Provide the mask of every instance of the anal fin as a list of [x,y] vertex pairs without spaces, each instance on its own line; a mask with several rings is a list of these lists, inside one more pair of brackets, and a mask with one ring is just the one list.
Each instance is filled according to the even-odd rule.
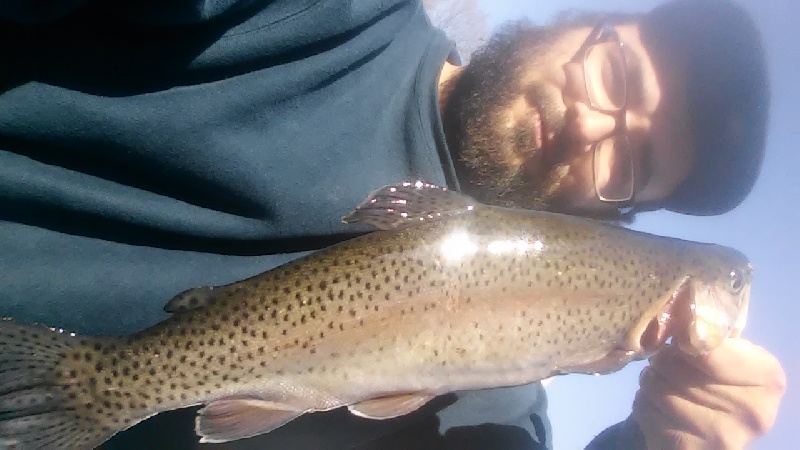
[[213,401],[200,410],[197,415],[195,428],[196,432],[201,438],[200,443],[215,443],[224,442],[246,438],[269,432],[281,426],[305,412],[288,405],[256,398],[231,398]]
[[348,406],[351,413],[360,417],[379,420],[388,419],[405,415],[417,410],[435,397],[435,396],[429,393],[419,392],[410,393],[387,396],[367,400]]

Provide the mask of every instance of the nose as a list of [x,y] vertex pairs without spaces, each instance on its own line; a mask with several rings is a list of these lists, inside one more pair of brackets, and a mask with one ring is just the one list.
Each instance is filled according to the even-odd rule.
[[591,108],[583,102],[578,101],[573,104],[568,112],[569,119],[567,125],[575,137],[583,143],[588,144],[598,141],[612,134],[616,127],[616,118],[611,115],[597,111]]

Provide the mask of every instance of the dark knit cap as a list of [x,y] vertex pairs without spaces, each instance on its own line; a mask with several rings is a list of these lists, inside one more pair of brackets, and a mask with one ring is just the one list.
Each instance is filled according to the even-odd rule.
[[676,0],[659,6],[644,16],[641,29],[643,42],[653,55],[656,66],[682,60],[688,61],[687,92],[691,132],[695,147],[696,159],[691,173],[671,196],[655,205],[642,205],[644,210],[656,207],[693,215],[715,215],[729,211],[739,205],[751,191],[760,171],[764,154],[770,95],[765,53],[759,33],[750,17],[741,7],[725,0]]

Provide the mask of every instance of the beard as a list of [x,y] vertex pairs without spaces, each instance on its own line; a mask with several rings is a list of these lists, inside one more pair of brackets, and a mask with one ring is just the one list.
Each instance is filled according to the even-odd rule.
[[[442,115],[443,125],[449,149],[453,157],[455,169],[463,191],[481,202],[508,207],[562,211],[569,210],[563,199],[571,178],[569,162],[558,159],[571,144],[569,135],[564,132],[565,119],[560,94],[535,83],[526,85],[522,82],[524,73],[535,67],[537,61],[541,60],[563,28],[538,27],[525,22],[517,22],[505,26],[493,36],[487,44],[473,55],[468,65],[444,87]],[[508,111],[513,101],[524,97],[528,103],[534,105],[552,138],[547,140],[546,149],[538,147],[533,126],[526,121],[508,127]]]

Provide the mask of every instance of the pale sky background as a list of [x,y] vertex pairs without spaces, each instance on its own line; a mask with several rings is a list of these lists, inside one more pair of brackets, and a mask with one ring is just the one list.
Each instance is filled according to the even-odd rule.
[[[634,228],[657,234],[722,244],[737,248],[749,256],[756,271],[752,290],[748,325],[743,336],[769,349],[779,358],[788,374],[789,387],[773,431],[750,447],[757,450],[800,449],[800,339],[800,297],[796,284],[800,284],[800,211],[797,206],[800,196],[800,151],[795,144],[800,127],[797,110],[800,106],[800,3],[795,0],[738,0],[754,17],[762,32],[767,49],[773,95],[767,154],[761,177],[750,197],[736,210],[718,217],[692,217],[660,212],[641,215]],[[643,363],[635,363],[615,374],[599,377],[573,375],[557,378],[548,388],[550,399],[550,416],[554,430],[555,450],[583,448],[598,431],[628,416]],[[479,0],[493,26],[505,20],[527,16],[536,23],[544,23],[557,11],[571,7],[595,10],[645,11],[662,2],[653,0]]]

